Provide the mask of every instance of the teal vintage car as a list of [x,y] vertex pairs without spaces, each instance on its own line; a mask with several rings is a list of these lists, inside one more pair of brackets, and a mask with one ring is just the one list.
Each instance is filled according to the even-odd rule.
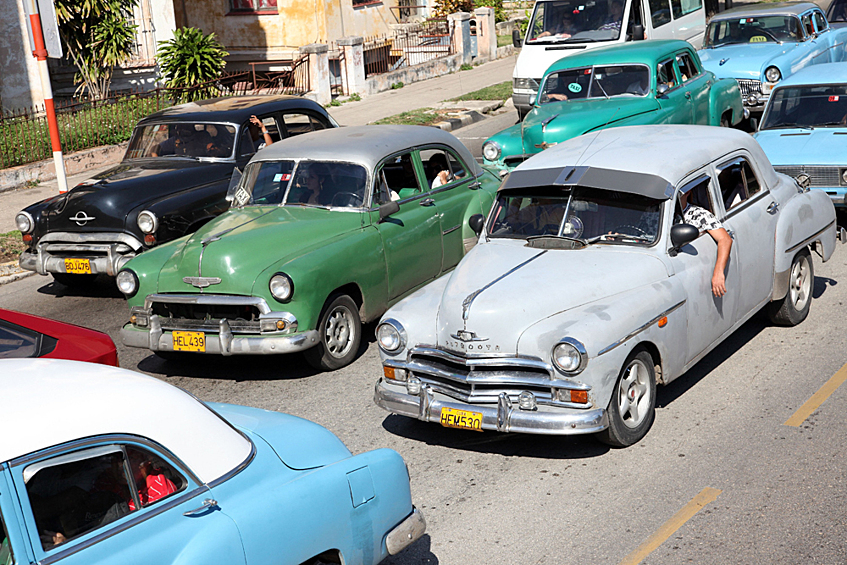
[[743,106],[738,85],[735,80],[720,80],[704,69],[696,52],[688,42],[679,40],[658,40],[654,41],[640,41],[594,49],[578,55],[571,55],[554,64],[546,71],[532,108],[523,121],[494,135],[483,144],[484,163],[505,170],[510,170],[531,156],[562,141],[599,129],[628,125],[667,124],[735,125],[747,116]]
[[393,303],[454,267],[477,240],[468,219],[489,210],[499,183],[499,175],[478,165],[467,148],[452,135],[436,128],[416,126],[365,126],[326,130],[273,144],[257,153],[230,189],[231,209],[190,235],[144,253],[127,263],[116,279],[130,306],[130,321],[120,330],[124,345],[149,349],[167,359],[193,352],[212,354],[277,354],[304,351],[311,365],[327,371],[352,363],[359,349],[362,322],[375,320]]

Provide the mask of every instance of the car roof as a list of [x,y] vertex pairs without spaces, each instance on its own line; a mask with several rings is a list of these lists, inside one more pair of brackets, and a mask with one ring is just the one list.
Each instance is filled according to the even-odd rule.
[[5,430],[3,440],[0,444],[0,462],[5,462],[53,446],[79,439],[110,434],[130,434],[145,437],[167,448],[186,465],[202,482],[207,483],[221,477],[247,460],[253,449],[251,442],[209,408],[187,393],[158,379],[132,371],[96,364],[73,361],[45,359],[0,359],[0,385],[3,406],[0,412],[0,429]]
[[743,17],[754,17],[770,15],[799,15],[814,8],[819,8],[816,3],[808,2],[776,2],[774,3],[757,3],[744,5],[724,11],[714,15],[710,21],[720,21]]
[[670,52],[686,48],[694,52],[692,45],[685,40],[650,40],[648,41],[636,41],[596,48],[585,52],[569,56],[559,60],[548,68],[547,73],[567,69],[597,65],[620,64],[626,63],[641,64],[651,66]]
[[653,198],[668,198],[668,194],[662,194],[668,186],[675,187],[692,172],[738,149],[746,149],[756,162],[768,165],[760,168],[766,186],[773,186],[778,178],[758,143],[748,134],[735,129],[710,126],[672,125],[646,125],[611,128],[583,135],[558,144],[530,158],[515,169],[504,183],[503,188],[557,184],[580,184],[580,182],[561,183],[557,180],[561,174],[576,168],[582,173],[591,169],[598,171],[623,171],[629,174],[641,175],[642,183],[630,182],[613,173],[605,175],[604,179],[614,184],[608,186],[588,185],[602,188],[637,193]]
[[453,135],[438,128],[427,126],[393,125],[372,125],[327,129],[285,139],[263,149],[257,153],[253,160],[305,159],[312,160],[347,161],[361,164],[370,170],[374,170],[381,160],[388,155],[406,149],[436,143],[449,146],[459,155],[475,176],[481,172],[481,168],[475,160],[469,150]]
[[326,110],[320,105],[309,99],[297,96],[283,95],[257,95],[217,98],[204,100],[177,105],[156,112],[140,120],[139,124],[150,122],[171,121],[208,121],[227,122],[240,124],[248,120],[251,115],[290,109],[309,109],[326,116]]
[[778,88],[784,88],[789,86],[808,85],[820,85],[847,84],[847,66],[843,63],[824,63],[816,65],[810,66],[801,69],[787,78],[783,81],[779,83]]

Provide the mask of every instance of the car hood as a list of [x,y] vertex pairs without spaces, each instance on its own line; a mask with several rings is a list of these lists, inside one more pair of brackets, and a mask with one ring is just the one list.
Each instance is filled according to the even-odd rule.
[[[703,49],[698,52],[704,67],[720,78],[727,78],[763,80],[763,73],[766,67],[776,58],[796,48],[797,43],[778,43],[756,44],[742,43],[744,44],[732,44],[717,48]],[[781,69],[784,74],[788,69]]]
[[[627,246],[593,245],[578,250],[545,250],[526,247],[520,242],[512,240],[491,242],[476,246],[452,273],[442,295],[437,322],[437,346],[462,352],[519,354],[517,342],[524,331],[539,321],[559,313],[610,297],[641,286],[667,279],[668,273],[663,263],[650,253]],[[475,332],[477,341],[462,341],[456,337],[460,330]]]
[[[167,160],[131,161],[122,163],[87,180],[70,190],[64,195],[45,201],[41,214],[44,231],[59,231],[92,232],[108,230],[120,230],[124,228],[130,212],[147,203],[182,190],[224,179],[231,174],[234,166],[233,162],[219,163],[199,162],[187,159],[172,158]],[[93,218],[88,220],[79,218]]]
[[547,147],[542,144],[554,145],[592,130],[600,128],[640,114],[656,111],[660,109],[658,101],[651,96],[643,97],[618,96],[608,99],[598,99],[556,102],[535,108],[528,113],[521,125],[524,149],[524,153],[536,153]]
[[847,165],[847,127],[841,128],[832,128],[828,127],[811,130],[798,128],[765,130],[757,132],[754,137],[762,147],[773,166],[787,165]]
[[288,258],[295,257],[320,246],[330,239],[356,229],[361,229],[362,221],[361,214],[301,206],[253,206],[228,211],[206,225],[182,242],[159,272],[158,292],[196,292],[196,288],[184,282],[183,276],[219,277],[223,281],[207,290],[212,293],[221,294],[251,295],[254,281],[258,275],[275,264],[281,264]]

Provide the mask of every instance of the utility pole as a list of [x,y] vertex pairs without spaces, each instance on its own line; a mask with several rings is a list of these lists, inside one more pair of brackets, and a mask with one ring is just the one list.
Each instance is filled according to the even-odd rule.
[[37,58],[45,106],[56,174],[60,193],[66,193],[68,188],[58,127],[47,61],[47,57],[61,58],[62,52],[58,34],[58,25],[52,0],[23,0],[29,16],[28,20],[31,44],[33,48],[33,56]]

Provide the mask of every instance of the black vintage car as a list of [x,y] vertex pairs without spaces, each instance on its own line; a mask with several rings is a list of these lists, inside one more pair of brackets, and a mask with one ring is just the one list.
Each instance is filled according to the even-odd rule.
[[[268,142],[338,125],[319,104],[307,99],[291,96],[255,96],[213,99],[175,106],[146,117],[135,128],[123,160],[120,164],[59,195],[29,206],[16,216],[16,223],[29,247],[20,257],[20,267],[45,275],[49,273],[60,283],[70,286],[85,284],[102,272],[114,277],[124,264],[142,251],[192,232],[227,209],[226,193],[235,167],[242,169],[256,151]],[[250,122],[252,114],[260,119],[262,128]]]

